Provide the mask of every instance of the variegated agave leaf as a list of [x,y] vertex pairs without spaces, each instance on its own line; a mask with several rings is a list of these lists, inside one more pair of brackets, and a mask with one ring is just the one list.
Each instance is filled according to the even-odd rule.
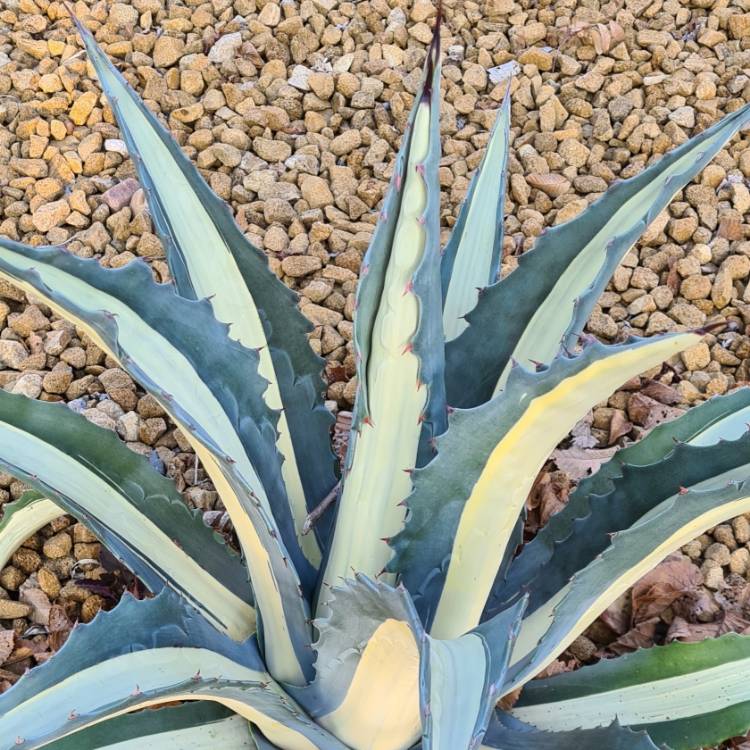
[[510,84],[508,84],[504,99],[488,142],[483,160],[472,179],[467,195],[442,257],[441,270],[443,297],[443,326],[445,342],[453,341],[467,326],[464,316],[476,306],[480,289],[497,281],[502,250],[507,158],[510,135]]
[[[712,399],[690,410],[681,418],[658,426],[644,439],[621,450],[595,474],[582,480],[571,495],[565,508],[551,519],[513,561],[506,575],[497,580],[485,612],[488,617],[527,591],[530,598],[528,612],[532,612],[566,584],[571,576],[607,547],[612,532],[629,526],[648,510],[681,487],[692,487],[705,482],[724,482],[750,471],[746,422],[750,406],[750,389],[743,388],[729,395]],[[737,441],[716,446],[721,441]]]
[[214,750],[219,747],[223,750],[258,750],[251,726],[247,720],[218,703],[193,701],[180,706],[148,710],[121,716],[99,723],[46,745],[47,750],[141,750],[148,745],[162,750]]
[[696,343],[700,337],[693,332],[610,347],[592,343],[579,357],[556,359],[548,369],[534,373],[517,366],[512,372],[505,391],[491,401],[473,410],[457,410],[452,414],[448,431],[438,439],[438,455],[430,464],[414,473],[414,491],[407,501],[411,513],[405,528],[392,542],[395,552],[392,569],[398,572],[413,596],[423,619],[435,637],[455,637],[477,625],[524,506],[534,478],[553,448],[591,407],[606,397],[625,379]]
[[127,595],[113,611],[99,614],[91,624],[76,627],[61,650],[46,663],[26,674],[11,690],[0,696],[0,746],[1,750],[35,749],[106,719],[170,701],[211,701],[225,706],[259,727],[265,737],[282,747],[312,750],[345,750],[345,746],[309,719],[266,671],[256,644],[251,640],[240,644],[222,635],[167,589],[154,599],[138,601]]
[[548,229],[541,235],[533,249],[521,256],[517,269],[505,279],[482,290],[477,306],[467,315],[468,326],[461,335],[446,345],[446,384],[448,401],[451,406],[471,407],[486,401],[504,385],[514,360],[528,366],[536,361],[549,363],[564,345],[572,346],[619,262],[674,195],[705,167],[731,137],[750,122],[750,103],[732,113],[702,133],[671,151],[635,177],[612,185],[608,191],[585,211],[566,223]]
[[692,750],[699,747],[715,746],[727,737],[744,736],[750,729],[748,706],[747,670],[750,657],[750,637],[728,634],[719,638],[690,644],[676,643],[644,650],[550,679],[530,682],[513,712],[514,716],[544,729],[564,732],[580,728],[593,732],[617,718],[619,722],[635,729],[646,730],[656,744],[675,750]]
[[563,588],[524,620],[511,660],[505,690],[510,691],[525,683],[554,659],[613,602],[649,570],[670,554],[705,531],[728,519],[750,511],[749,475],[745,467],[743,481],[721,482],[722,475],[689,489],[676,489],[671,495],[654,506],[630,526],[617,531],[604,551],[576,574]]
[[269,382],[264,398],[271,409],[283,409],[278,418],[277,448],[284,458],[282,472],[298,542],[311,565],[318,567],[322,555],[314,533],[302,537],[301,530],[306,516],[335,484],[334,461],[328,438],[333,419],[323,403],[322,360],[313,353],[305,336],[313,328],[297,309],[296,296],[269,271],[265,255],[252,245],[239,230],[226,204],[218,198],[153,113],[143,103],[83,25],[74,17],[85,48],[118,122],[145,191],[153,221],[167,251],[167,258],[179,293],[184,297],[209,299],[217,318],[230,327],[230,336],[248,348],[259,350],[259,373]]
[[539,730],[519,720],[515,717],[498,711],[494,715],[480,748],[494,748],[498,750],[568,750],[640,750],[659,750],[645,731],[636,731],[620,725],[616,720],[607,727],[588,729],[577,728],[567,731],[549,731]]
[[[268,646],[267,657],[275,673],[300,684],[311,674],[309,611],[304,594],[311,592],[315,573],[299,548],[285,494],[275,442],[276,415],[261,398],[266,382],[257,374],[258,354],[227,338],[227,327],[216,321],[208,302],[180,298],[171,287],[154,283],[146,263],[136,262],[115,270],[102,268],[96,260],[83,260],[55,247],[34,248],[0,238],[0,275],[43,298],[54,310],[78,323],[99,346],[122,364],[157,400],[184,431],[219,492],[232,519],[250,570],[257,603],[265,602],[264,620],[278,625],[277,636]],[[204,342],[210,341],[210,354]]]
[[111,432],[93,424],[63,405],[45,403],[0,391],[0,466],[40,490],[4,507],[0,530],[0,565],[31,535],[65,511],[88,524],[97,535],[154,593],[169,586],[191,602],[209,621],[239,641],[248,637],[256,627],[248,575],[238,556],[229,552],[221,539],[203,524],[200,515],[187,509],[172,481],[156,472],[145,458],[134,453]]
[[456,639],[438,640],[426,634],[405,588],[394,588],[359,575],[331,591],[330,615],[315,621],[320,637],[317,646],[316,679],[309,687],[289,689],[315,720],[353,748],[408,750],[422,733],[422,750],[448,750],[475,746],[484,733],[498,699],[525,602],[516,604],[486,623]]
[[[432,451],[429,440],[444,430],[446,415],[443,382],[443,359],[440,285],[438,160],[439,154],[440,47],[438,27],[425,64],[424,80],[416,100],[375,235],[365,257],[357,297],[355,339],[359,387],[335,530],[322,582],[329,587],[353,570],[372,576],[382,574],[391,553],[384,539],[395,535],[403,525],[404,509],[399,504],[410,491],[409,470]],[[326,590],[321,591],[321,603],[325,606]]]

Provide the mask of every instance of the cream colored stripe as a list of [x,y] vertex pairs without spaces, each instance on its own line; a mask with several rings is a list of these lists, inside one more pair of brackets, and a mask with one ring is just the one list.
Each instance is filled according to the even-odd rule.
[[380,625],[367,643],[351,683],[343,700],[336,710],[320,718],[318,722],[353,750],[409,750],[421,735],[421,720],[419,706],[419,651],[411,627],[406,622],[389,619]]
[[[0,729],[6,738],[23,737],[34,717],[38,717],[35,730],[39,731],[40,726],[57,728],[65,725],[71,712],[81,716],[94,715],[123,700],[131,693],[155,691],[184,683],[198,675],[207,682],[219,679],[266,683],[268,691],[281,692],[267,673],[251,670],[217,653],[200,648],[178,647],[143,650],[122,655],[85,669],[34,695],[0,717]],[[221,703],[258,726],[268,739],[286,750],[317,750],[316,745],[299,733],[270,718],[247,703],[212,693],[209,686],[205,693],[199,690],[183,694],[169,694],[168,701],[210,700]],[[100,719],[90,722],[88,726],[149,706],[163,704],[166,698],[162,697],[133,705],[123,710],[105,713]],[[292,711],[303,713],[289,697],[282,695]]]
[[[202,569],[198,563],[185,553],[160,529],[132,507],[99,475],[92,472],[60,450],[29,433],[5,423],[0,426],[0,454],[4,460],[23,472],[37,475],[41,480],[78,504],[95,518],[100,519],[138,552],[142,550],[145,557],[153,562],[176,587],[190,595],[191,601],[213,625],[238,641],[248,638],[255,630],[255,617],[253,609]],[[55,517],[61,513],[50,500],[44,500],[44,518]]]
[[609,725],[616,718],[623,724],[648,724],[690,718],[717,711],[750,700],[750,682],[747,678],[750,659],[742,659],[683,675],[644,682],[635,685],[586,696],[513,709],[514,716],[539,728],[560,731]]
[[[550,653],[534,664],[533,671],[522,673],[516,681],[507,687],[507,693],[523,684],[546,667],[561,653],[613,602],[639,579],[669,554],[724,520],[750,511],[750,497],[745,497],[712,508],[682,527],[644,557],[639,564],[625,571],[612,581],[606,590],[601,591],[575,622],[571,623],[566,633],[558,639]],[[524,621],[511,658],[511,665],[516,664],[536,647],[539,633],[545,633],[554,619],[554,600],[537,610]],[[672,500],[666,502],[671,506]]]
[[[202,202],[192,189],[180,169],[164,168],[173,163],[173,159],[164,143],[150,127],[134,127],[144,116],[115,76],[104,69],[98,73],[107,79],[107,85],[123,92],[116,102],[125,122],[130,123],[129,133],[135,142],[167,214],[183,259],[187,266],[191,282],[198,296],[209,299],[216,316],[220,321],[231,325],[229,336],[249,348],[260,350],[259,373],[270,382],[264,398],[271,409],[282,409],[282,401],[270,352],[257,308],[226,243],[212,222]],[[301,535],[302,526],[307,515],[307,506],[286,417],[282,410],[277,426],[278,434],[277,446],[284,458],[282,473],[290,502],[301,549],[316,568],[320,564],[321,554],[314,534]]]
[[[549,363],[559,351],[560,338],[565,329],[561,330],[560,322],[564,321],[566,329],[573,316],[575,302],[594,281],[605,260],[607,244],[616,235],[633,226],[634,220],[642,221],[663,188],[668,177],[690,171],[697,158],[697,152],[691,150],[675,162],[671,167],[632,198],[622,204],[589,243],[581,249],[565,270],[554,287],[529,322],[513,352],[513,358],[527,366],[531,359]],[[712,145],[726,140],[726,134],[720,130],[713,138],[702,144],[701,151],[709,149]],[[504,386],[510,371],[510,362],[504,370],[495,389],[495,394]]]
[[570,429],[594,405],[605,398],[622,382],[698,342],[701,338],[695,334],[683,334],[602,357],[578,374],[565,379],[550,391],[533,399],[522,416],[494,448],[465,505],[454,540],[448,572],[431,631],[435,638],[456,638],[477,625],[512,533],[537,473],[554,448]]
[[15,551],[30,537],[46,525],[60,516],[65,514],[64,510],[60,508],[52,501],[46,498],[42,498],[14,513],[5,525],[0,534],[0,569],[4,568]]
[[[391,556],[391,550],[384,538],[394,536],[403,525],[406,510],[398,505],[411,491],[411,479],[407,471],[414,468],[422,425],[420,419],[427,399],[427,387],[418,383],[420,361],[409,348],[418,326],[420,310],[418,298],[408,288],[423,256],[426,238],[424,228],[420,221],[427,202],[426,186],[416,167],[427,157],[430,144],[430,105],[423,102],[417,111],[403,190],[403,196],[382,295],[373,328],[371,350],[368,354],[367,393],[371,424],[363,423],[355,444],[352,468],[346,476],[329,559],[326,565],[324,590],[357,571],[373,577],[380,575]],[[380,580],[392,580],[392,576],[381,576]],[[327,598],[321,598],[321,605],[325,605]]]

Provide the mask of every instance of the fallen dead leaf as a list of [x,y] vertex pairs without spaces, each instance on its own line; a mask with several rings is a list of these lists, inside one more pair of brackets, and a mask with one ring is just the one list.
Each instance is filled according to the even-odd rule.
[[560,470],[565,472],[573,481],[578,480],[590,475],[597,471],[601,465],[612,457],[617,450],[616,446],[600,449],[571,447],[554,451],[552,455],[552,459]]
[[631,432],[633,425],[627,418],[624,412],[617,408],[613,413],[609,428],[608,446],[612,446],[622,437]]
[[638,581],[633,587],[631,592],[632,610],[632,621],[636,624],[657,617],[674,602],[681,597],[696,590],[702,584],[702,575],[699,568],[689,560],[682,558],[664,561]]
[[32,622],[45,626],[49,624],[49,617],[51,605],[49,598],[40,588],[22,588],[19,599],[32,607],[32,612],[30,618]]

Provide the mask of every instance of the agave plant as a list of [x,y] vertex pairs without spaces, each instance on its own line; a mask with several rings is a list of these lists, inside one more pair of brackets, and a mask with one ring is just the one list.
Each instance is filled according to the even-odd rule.
[[[427,52],[424,75],[361,275],[355,325],[358,390],[349,447],[340,478],[330,447],[331,418],[322,401],[321,363],[305,339],[311,327],[295,306],[295,295],[278,280],[152,112],[146,108],[81,23],[75,23],[123,134],[166,249],[174,284],[159,285],[141,260],[113,271],[56,247],[35,247],[0,239],[0,274],[76,324],[157,399],[194,447],[233,522],[242,556],[233,553],[183,503],[173,484],[117,438],[59,404],[42,403],[0,391],[0,461],[37,491],[6,507],[0,528],[0,564],[32,533],[64,511],[87,523],[154,595],[139,601],[127,595],[114,609],[75,629],[63,649],[0,697],[0,750],[118,748],[280,748],[284,750],[465,750],[476,748],[692,748],[750,728],[744,670],[750,658],[750,639],[741,636],[655,648],[550,679],[530,682],[644,572],[702,531],[750,509],[749,390],[710,400],[619,453],[575,490],[568,505],[517,555],[527,493],[551,450],[588,411],[625,381],[700,342],[703,331],[688,331],[605,346],[579,334],[614,268],[650,222],[750,118],[750,107],[738,109],[626,182],[620,182],[573,220],[545,232],[508,277],[498,282],[510,100],[502,105],[484,157],[445,250],[439,247],[439,32]],[[526,686],[510,714],[496,710],[497,699]],[[321,513],[320,502],[336,495],[335,512]]]

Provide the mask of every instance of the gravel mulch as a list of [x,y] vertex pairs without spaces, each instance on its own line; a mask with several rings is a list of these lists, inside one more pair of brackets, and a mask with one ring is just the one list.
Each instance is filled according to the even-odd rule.
[[[425,0],[270,0],[135,0],[131,2],[76,2],[76,9],[145,100],[164,120],[219,195],[230,203],[240,226],[268,254],[273,271],[301,294],[302,311],[316,325],[310,344],[327,359],[328,401],[333,411],[349,411],[355,391],[351,320],[357,276],[393,166],[393,159],[419,78],[436,8]],[[445,0],[442,213],[446,237],[478,162],[512,71],[512,134],[503,273],[508,273],[545,227],[569,220],[617,180],[636,174],[644,165],[750,99],[750,7],[745,0],[634,0],[630,2],[503,0]],[[72,252],[114,268],[145,257],[159,280],[168,280],[168,270],[125,147],[60,2],[45,0],[4,0],[0,13],[0,234],[32,243],[66,242]],[[693,404],[749,380],[750,352],[750,133],[736,138],[654,223],[618,270],[589,322],[588,331],[609,342],[629,332],[646,335],[719,320],[732,324],[671,363],[633,380],[594,410],[586,426],[597,449],[622,444]],[[187,502],[207,513],[207,520],[226,529],[224,513],[185,441],[157,404],[83,334],[13,287],[0,283],[0,387],[33,398],[68,402],[71,408],[119,435],[176,481]],[[130,581],[98,561],[100,546],[83,526],[62,518],[27,542],[0,575],[0,628],[17,634],[0,677],[8,682],[26,666],[43,659],[63,636],[32,633],[51,602],[54,623],[88,619]],[[665,638],[676,616],[693,625],[726,619],[728,593],[741,589],[749,573],[748,522],[740,517],[684,547],[682,575],[699,607],[662,609],[656,638]],[[604,645],[588,636],[575,646],[572,658],[585,661]],[[21,494],[22,484],[1,475],[0,504]],[[557,488],[570,481],[558,471]],[[683,567],[694,564],[700,580]]]

